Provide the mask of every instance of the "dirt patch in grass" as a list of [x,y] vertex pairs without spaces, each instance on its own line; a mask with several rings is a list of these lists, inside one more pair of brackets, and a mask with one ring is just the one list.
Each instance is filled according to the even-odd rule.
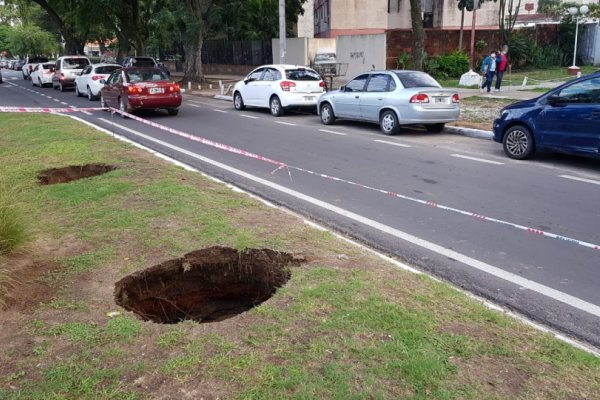
[[115,166],[103,164],[84,164],[86,165],[68,166],[70,167],[48,169],[39,173],[38,178],[39,183],[43,185],[48,185],[64,183],[80,179],[101,175],[116,169]]

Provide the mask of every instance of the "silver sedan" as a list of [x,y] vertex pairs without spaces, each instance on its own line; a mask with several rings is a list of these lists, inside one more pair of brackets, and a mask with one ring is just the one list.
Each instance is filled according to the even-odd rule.
[[460,113],[458,93],[454,90],[442,88],[436,80],[424,72],[403,70],[391,71],[370,71],[357,76],[339,89],[321,95],[318,101],[317,107],[322,123],[328,125],[333,124],[337,118],[379,123],[383,133],[387,135],[395,134],[401,125],[424,125],[429,132],[438,132],[442,131],[446,123],[456,121]]

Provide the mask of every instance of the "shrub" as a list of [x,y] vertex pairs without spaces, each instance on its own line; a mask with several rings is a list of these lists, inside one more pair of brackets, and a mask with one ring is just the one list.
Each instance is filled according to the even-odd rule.
[[412,63],[412,57],[410,53],[403,51],[398,55],[396,59],[397,67],[399,69],[406,69],[409,64]]
[[0,182],[0,255],[9,253],[23,243],[27,237],[25,226],[22,216],[18,209],[18,204],[13,192],[8,189],[8,187]]
[[429,57],[429,55],[424,51],[423,58],[423,70],[434,77],[443,79],[449,77],[445,73],[440,70],[440,65],[437,58],[433,57]]
[[464,73],[469,70],[469,59],[468,55],[459,50],[457,50],[448,54],[437,57],[437,63],[439,66],[439,73],[448,77],[460,77]]

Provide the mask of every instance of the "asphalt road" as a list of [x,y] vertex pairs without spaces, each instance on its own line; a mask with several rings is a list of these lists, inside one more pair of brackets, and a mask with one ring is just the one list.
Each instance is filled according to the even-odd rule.
[[[594,160],[553,154],[539,154],[535,160],[523,162],[506,159],[498,143],[449,133],[433,134],[419,129],[405,130],[393,137],[383,136],[376,125],[342,122],[326,127],[321,125],[317,116],[309,113],[292,113],[276,119],[265,110],[235,111],[230,103],[207,98],[186,96],[178,117],[169,117],[164,111],[139,113],[142,118],[195,136],[191,139],[106,112],[76,113],[78,117],[121,135],[306,216],[458,286],[594,346],[600,349],[600,203],[600,163]],[[0,107],[98,107],[99,103],[76,97],[73,91],[61,93],[50,88],[34,88],[18,74],[4,70],[5,83],[0,86]],[[214,146],[198,137],[232,147]]]

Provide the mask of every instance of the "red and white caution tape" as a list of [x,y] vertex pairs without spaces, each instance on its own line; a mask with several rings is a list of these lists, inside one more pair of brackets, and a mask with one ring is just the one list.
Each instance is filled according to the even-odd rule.
[[0,112],[21,113],[62,113],[81,112],[85,112],[100,111],[107,110],[107,108],[78,108],[74,107],[58,108],[46,108],[24,107],[4,107],[0,106]]
[[[304,168],[292,166],[285,163],[204,138],[192,135],[139,117],[110,107],[111,112],[124,115],[131,119],[164,131],[216,148],[272,164],[278,167],[271,173],[275,173],[281,169],[287,169],[290,175],[290,169],[331,180],[373,191],[408,201],[474,218],[478,220],[496,223],[540,236],[552,238],[595,250],[600,251],[600,245],[548,232],[471,212],[412,197],[347,180],[309,170]],[[36,108],[14,107],[0,107],[0,112],[26,112],[49,113],[57,113],[87,111],[96,111],[107,110],[103,108]]]

